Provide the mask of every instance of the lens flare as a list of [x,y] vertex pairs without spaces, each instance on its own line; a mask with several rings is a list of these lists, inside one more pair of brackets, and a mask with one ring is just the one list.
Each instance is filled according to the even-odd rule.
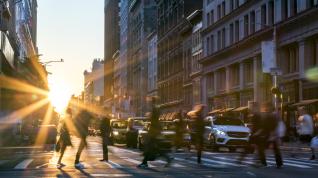
[[306,73],[306,78],[310,81],[314,82],[318,82],[318,67],[314,67],[312,68],[307,70]]
[[52,105],[55,109],[55,111],[60,112],[58,113],[63,113],[68,104],[71,94],[71,93],[66,84],[59,82],[55,82],[51,85],[50,86],[50,90],[48,96],[49,99]]

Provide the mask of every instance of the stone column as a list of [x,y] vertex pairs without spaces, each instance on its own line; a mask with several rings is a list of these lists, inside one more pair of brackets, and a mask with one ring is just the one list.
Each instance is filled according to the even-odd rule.
[[253,88],[254,102],[255,102],[259,103],[260,101],[261,96],[261,92],[259,84],[260,82],[259,83],[260,79],[259,76],[261,76],[257,73],[262,72],[258,68],[259,64],[258,66],[259,60],[258,62],[258,58],[257,56],[253,58]]
[[244,81],[245,83],[244,78],[244,63],[242,62],[240,62],[239,67],[239,86],[240,90],[244,89]]
[[226,84],[225,89],[226,93],[228,93],[230,89],[230,68],[231,67],[227,66],[225,68],[226,77],[225,78],[226,82],[225,80]]
[[305,40],[302,40],[298,42],[298,57],[299,55],[298,62],[299,78],[299,90],[298,95],[299,93],[299,99],[300,101],[303,100],[303,94],[302,79],[306,78],[305,77],[305,60],[307,55],[306,54],[306,50],[305,46],[306,46]]

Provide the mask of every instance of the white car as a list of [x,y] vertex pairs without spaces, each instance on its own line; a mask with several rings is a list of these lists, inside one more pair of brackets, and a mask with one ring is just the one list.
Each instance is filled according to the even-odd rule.
[[233,151],[237,149],[235,148],[243,148],[248,149],[249,152],[252,152],[251,148],[248,143],[251,132],[249,128],[245,126],[243,122],[239,119],[222,116],[212,117],[210,116],[206,118],[211,124],[210,134],[209,134],[207,139],[209,144],[214,150],[218,150],[219,147],[226,147],[230,149],[230,151]]

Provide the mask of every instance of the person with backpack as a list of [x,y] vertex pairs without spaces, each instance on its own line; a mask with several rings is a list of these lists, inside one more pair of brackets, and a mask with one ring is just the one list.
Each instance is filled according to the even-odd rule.
[[64,166],[66,166],[65,165],[61,163],[61,161],[63,157],[65,151],[67,147],[68,146],[72,146],[69,130],[69,129],[71,122],[72,113],[70,108],[69,107],[66,111],[66,115],[62,122],[61,121],[60,129],[59,133],[60,135],[59,139],[57,143],[56,150],[56,151],[61,153],[60,154],[57,164],[57,167],[60,168]]

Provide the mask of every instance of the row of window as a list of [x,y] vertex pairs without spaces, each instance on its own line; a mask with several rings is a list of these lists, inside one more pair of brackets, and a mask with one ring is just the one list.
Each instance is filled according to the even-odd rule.
[[180,100],[182,97],[182,78],[179,77],[179,78],[170,81],[164,84],[159,85],[158,88],[159,96],[161,97],[160,99],[161,103],[165,103],[173,101]]
[[[217,21],[224,17],[225,15],[230,13],[234,10],[240,6],[239,1],[240,0],[227,0],[222,2],[218,5],[216,7],[216,15],[214,9],[213,9],[209,12],[207,12],[206,17],[206,22],[207,26],[209,26],[213,24]],[[228,6],[229,6],[229,10],[227,13],[226,8]],[[209,4],[211,1],[208,0],[207,3]]]
[[[240,64],[239,63],[226,67],[228,68],[223,68],[219,69],[215,72],[209,73],[206,77],[206,84],[208,95],[212,95],[218,93],[222,93],[226,91],[226,82],[229,82],[229,89],[231,89],[239,87],[240,81],[240,74],[241,76],[240,70],[241,66],[239,65],[242,65],[242,71],[243,76],[242,77],[244,82],[244,86],[246,86],[250,85],[253,81],[253,64],[252,60],[247,60]],[[226,76],[229,75],[228,77]],[[216,89],[217,91],[214,90]]]

